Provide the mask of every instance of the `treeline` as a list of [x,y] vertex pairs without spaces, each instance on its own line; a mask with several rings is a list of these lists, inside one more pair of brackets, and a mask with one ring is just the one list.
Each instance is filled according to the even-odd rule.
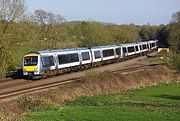
[[170,45],[171,49],[175,50],[176,52],[180,52],[180,24],[179,19],[180,17],[179,12],[175,13],[172,18],[172,22],[168,25],[152,26],[148,24],[143,26],[133,25],[135,24],[123,25],[119,25],[107,23],[103,23],[94,21],[81,21],[67,22],[65,18],[58,14],[55,14],[49,11],[45,11],[41,9],[35,10],[33,14],[27,15],[26,8],[24,0],[0,0],[0,63],[0,70],[1,76],[4,76],[7,69],[13,69],[21,66],[23,56],[26,52],[31,51],[50,49],[70,48],[77,47],[89,47],[97,45],[101,45],[116,44],[134,42],[148,39],[153,38],[158,38],[160,41],[160,45],[165,46]]

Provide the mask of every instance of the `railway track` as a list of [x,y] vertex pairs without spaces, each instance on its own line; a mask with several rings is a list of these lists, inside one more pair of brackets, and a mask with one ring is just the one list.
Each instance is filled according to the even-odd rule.
[[79,81],[80,78],[74,78],[70,80],[67,80],[59,82],[47,84],[33,87],[24,88],[18,89],[14,91],[7,92],[0,94],[0,99],[3,99],[15,96],[22,94],[28,93],[29,92],[38,91],[51,88],[54,87],[58,87],[62,85],[75,82]]
[[[0,94],[0,99],[4,99],[16,96],[27,93],[31,92],[44,90],[56,87],[58,87],[62,86],[66,84],[75,83],[80,81],[84,79],[82,78],[85,78],[85,75],[80,75],[76,76],[76,73],[71,74],[72,77],[67,78],[69,79],[63,79],[63,76],[61,80],[52,82],[54,81],[49,80],[49,81],[47,84],[46,81],[48,79],[43,79],[36,81],[28,80],[30,81],[20,80],[19,79],[19,83],[11,81],[3,85],[10,83],[12,84],[12,82],[16,85],[12,86],[12,85],[6,87],[4,86],[3,86],[4,88],[0,88]],[[134,67],[123,69],[109,71],[113,73],[124,74],[134,73],[136,72],[143,71],[151,67],[159,66],[162,64],[145,64],[147,65],[142,65]],[[53,80],[54,77],[50,78]],[[69,75],[68,73],[67,75],[63,75],[65,76]],[[1,82],[1,86],[0,87],[2,87],[2,83]],[[45,83],[42,83],[43,82]]]

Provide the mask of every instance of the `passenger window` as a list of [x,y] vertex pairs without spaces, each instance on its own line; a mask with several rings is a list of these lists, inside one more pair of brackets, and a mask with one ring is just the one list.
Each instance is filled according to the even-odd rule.
[[134,46],[132,47],[128,47],[128,52],[134,52],[135,50],[134,51]]
[[81,53],[82,55],[82,59],[83,61],[90,60],[90,57],[89,52],[83,52]]
[[152,43],[152,47],[155,47],[155,43]]
[[143,46],[143,49],[147,49],[147,45],[145,43]]
[[66,62],[66,55],[58,55],[59,64],[65,64]]
[[58,55],[59,64],[64,64],[76,62],[79,62],[79,58],[78,53],[74,53],[72,54],[68,54]]
[[101,58],[100,51],[94,51],[95,59]]
[[41,58],[42,63],[43,67],[55,66],[53,65],[55,65],[54,61],[53,56],[45,56]]
[[103,57],[115,56],[114,55],[114,50],[112,49],[107,49],[109,50],[105,50],[101,51],[103,52]]
[[73,53],[75,54],[68,54],[69,58],[71,58],[69,62],[69,63],[74,62],[79,62],[79,58],[78,53]]

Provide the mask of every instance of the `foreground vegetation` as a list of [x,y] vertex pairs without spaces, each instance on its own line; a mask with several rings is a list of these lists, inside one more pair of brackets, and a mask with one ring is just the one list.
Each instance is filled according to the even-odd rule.
[[82,97],[76,100],[64,103],[64,105],[59,107],[60,108],[38,109],[34,110],[30,113],[25,116],[24,120],[31,121],[56,121],[54,120],[63,121],[115,121],[119,120],[130,121],[140,121],[145,120],[150,121],[154,120],[155,121],[170,121],[168,120],[178,121],[180,118],[180,84],[175,83],[171,84],[164,84],[147,88],[131,91],[126,93],[112,94],[102,95],[91,97]]
[[174,52],[170,51],[170,52],[163,51],[159,53],[154,57],[146,58],[145,61],[152,62],[156,62],[163,63],[169,67],[174,70],[176,70],[177,74],[178,73],[180,72],[180,54],[178,54]]

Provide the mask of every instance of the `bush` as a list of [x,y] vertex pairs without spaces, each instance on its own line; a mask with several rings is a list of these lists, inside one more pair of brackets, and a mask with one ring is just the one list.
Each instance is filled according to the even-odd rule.
[[178,72],[180,72],[180,54],[172,53],[172,52],[168,54],[168,58],[169,58],[166,63],[167,65],[173,69],[174,69]]

